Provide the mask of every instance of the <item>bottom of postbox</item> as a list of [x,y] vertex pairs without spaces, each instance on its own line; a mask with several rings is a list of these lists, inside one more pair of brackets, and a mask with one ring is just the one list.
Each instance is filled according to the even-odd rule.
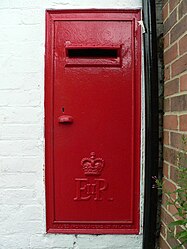
[[117,224],[107,223],[108,224],[100,223],[92,223],[94,222],[86,223],[63,223],[53,222],[55,223],[51,224],[50,228],[47,229],[47,233],[54,233],[73,234],[139,234],[139,228],[134,225],[130,224],[125,224],[121,223]]
[[120,229],[61,229],[51,228],[47,230],[47,233],[53,233],[66,234],[94,234],[98,235],[107,234],[133,234],[138,235],[139,233],[139,229],[124,229],[126,230]]

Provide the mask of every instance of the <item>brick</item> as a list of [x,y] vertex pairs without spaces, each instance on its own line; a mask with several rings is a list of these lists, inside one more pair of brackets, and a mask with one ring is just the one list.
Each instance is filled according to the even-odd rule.
[[35,205],[27,203],[26,205],[20,207],[19,211],[17,211],[17,214],[19,218],[20,216],[20,221],[24,222],[25,220],[30,221],[38,221],[43,220],[43,207],[39,204]]
[[[180,156],[180,160],[176,160],[180,162],[176,162],[179,163],[177,164],[183,167],[187,168],[187,154],[186,153],[182,153],[181,151]],[[177,156],[179,157],[179,152]]]
[[[22,222],[19,220],[19,216],[13,215],[15,214],[10,214],[10,215],[9,219],[4,222],[4,225],[2,229],[1,228],[1,233],[8,235],[13,234],[14,234],[16,230],[16,235],[26,233],[30,235],[40,233],[45,233],[45,230],[44,223],[40,221],[32,221]],[[13,249],[18,249],[26,248],[24,247],[12,247],[12,244],[10,244],[10,246]],[[4,248],[2,249],[8,248],[10,247],[2,247]],[[29,248],[29,247],[25,247],[27,248]],[[0,248],[2,248],[1,246]],[[27,236],[28,238],[28,235]],[[21,241],[20,242],[21,244]]]
[[169,129],[173,130],[171,129],[176,130],[178,127],[178,120],[177,115],[168,115],[164,116],[164,129]]
[[172,217],[162,208],[161,213],[161,218],[163,222],[167,225],[173,221]]
[[[22,57],[16,57],[12,56],[11,61],[10,59],[7,63],[7,67],[8,66],[10,71],[14,73],[15,72],[23,72],[27,73],[28,72],[39,72],[42,68],[41,63],[42,65],[43,60],[42,56],[38,55],[38,57],[30,56],[31,57],[27,56],[24,59],[25,55],[22,55]],[[1,71],[4,72],[6,71],[6,67],[2,67],[4,66],[2,64]]]
[[174,218],[178,220],[182,218],[178,215],[176,215],[178,211],[177,210],[175,206],[173,205],[168,205],[168,212],[174,217],[176,217]]
[[181,55],[187,52],[187,34],[179,40],[179,51],[180,55]]
[[31,173],[36,172],[40,170],[42,170],[40,165],[42,165],[43,161],[41,157],[40,156],[34,157],[28,157],[30,156],[20,158],[19,156],[15,157],[11,155],[7,157],[3,157],[0,162],[1,163],[1,167],[0,168],[2,173],[22,173],[20,172]]
[[31,28],[30,25],[12,25],[10,26],[2,26],[1,28],[0,37],[0,41],[3,42],[7,42],[12,40],[16,40],[17,44],[19,42],[25,42],[38,41],[43,42],[43,35],[42,30],[40,25],[34,25],[34,28]]
[[183,115],[182,114],[179,118],[179,127],[180,131],[187,131],[187,114]]
[[170,63],[175,59],[176,59],[178,55],[177,44],[176,42],[173,46],[166,51],[165,50],[164,57],[164,61],[165,65],[169,64]]
[[167,19],[169,11],[169,5],[167,2],[165,6],[164,4],[163,11],[163,21],[165,21]]
[[176,10],[172,12],[172,13],[164,23],[164,34],[165,34],[173,27],[177,20],[177,11]]
[[[19,209],[20,205],[19,207],[19,204],[13,205],[9,205],[9,203],[6,203],[8,204],[0,205],[0,219],[1,221],[9,219],[9,217],[13,212],[14,214],[15,210]],[[2,202],[0,203],[2,204]]]
[[171,71],[170,66],[166,66],[164,72],[164,77],[165,81],[168,81],[170,78],[170,73]]
[[172,77],[176,76],[183,72],[187,70],[187,54],[184,55],[174,62],[171,67],[172,69]]
[[186,95],[182,95],[174,97],[171,98],[171,111],[183,111],[187,110],[187,93]]
[[183,17],[185,18],[183,18],[173,27],[171,31],[170,42],[173,43],[175,41],[182,35],[186,32],[187,28],[187,15],[185,16]]
[[43,55],[43,51],[41,49],[41,45],[40,41],[20,41],[18,44],[12,43],[7,47],[5,42],[3,43],[2,43],[4,50],[3,49],[3,54],[6,54],[11,51],[11,54],[15,57],[20,57],[22,58],[24,54],[28,54],[26,55],[30,57],[30,58],[38,56],[42,56]]
[[167,33],[164,37],[164,49],[165,49],[169,46],[170,42],[170,33]]
[[169,200],[167,195],[164,193],[163,192],[162,199],[162,208],[165,207],[165,209]]
[[15,2],[14,0],[9,0],[9,8],[14,8],[12,9],[16,8],[20,8],[20,9],[24,8],[28,8],[35,9],[41,7],[41,5],[40,1],[34,2],[33,4],[33,2],[29,0],[24,0],[23,2],[23,0]]
[[170,0],[169,3],[169,9],[171,13],[175,7],[179,4],[180,0]]
[[31,25],[39,24],[42,23],[43,19],[43,16],[41,14],[41,10],[39,9],[30,9],[26,8],[28,9],[22,9],[21,16],[21,18],[22,24]]
[[184,145],[182,141],[183,141],[182,139],[184,135],[179,133],[171,132],[170,135],[170,143],[172,147],[180,149],[187,149],[187,146],[184,147]]
[[35,140],[39,139],[38,140],[42,137],[42,132],[39,124],[4,124],[6,125],[2,125],[3,132],[4,133],[0,134],[0,138],[4,140],[12,140],[10,139],[19,140],[32,140],[34,136]]
[[171,199],[171,198],[175,199],[176,197],[176,193],[173,192],[176,190],[176,185],[170,181],[165,179],[164,180],[164,184],[163,182],[165,190],[167,193],[171,193],[169,197],[167,198]]
[[[41,101],[40,96],[40,92],[37,90],[31,90],[25,91],[17,90],[11,91],[7,90],[7,91],[0,92],[0,106],[11,106],[18,107],[16,106],[32,107],[39,106]],[[34,96],[36,97],[33,97]]]
[[169,246],[165,240],[161,237],[160,238],[160,248],[163,249],[171,249],[171,247],[169,247]]
[[179,10],[178,15],[179,13],[179,18],[182,18],[187,12],[187,1],[186,0],[182,0],[182,1],[179,6]]
[[168,179],[169,175],[169,166],[170,168],[169,164],[165,163],[163,163],[163,173],[164,177],[167,177]]
[[163,222],[161,222],[160,231],[161,234],[164,239],[166,236],[166,229],[167,229]]
[[178,219],[177,215],[176,217],[177,210],[175,206],[173,205],[168,205],[168,208],[169,214],[170,212],[173,217],[174,215],[176,219],[177,218]]
[[[34,190],[32,189],[1,189],[0,194],[0,205],[7,205],[11,206],[18,205],[28,205],[28,203],[36,204],[37,203],[36,194]],[[21,199],[20,197],[21,195]]]
[[7,13],[7,10],[5,9],[0,9],[1,22],[1,26],[7,26],[5,27],[12,25],[20,25],[22,23],[21,20],[21,11],[18,9],[10,9]]
[[[9,72],[8,75],[5,71],[4,73],[1,73],[1,80],[2,84],[0,84],[0,90],[16,90],[27,90],[25,91],[32,90],[36,89],[39,93],[41,90],[41,85],[43,81],[41,76],[40,73],[35,73],[37,72],[32,73],[28,72],[28,73],[19,72],[15,73],[14,74]],[[25,45],[23,44],[22,44],[23,46]],[[15,80],[16,77],[16,82]],[[5,83],[6,81],[6,85]]]
[[179,242],[174,238],[172,237],[169,231],[168,230],[167,241],[172,248],[179,246]]
[[39,146],[40,142],[36,140],[30,140],[29,142],[26,140],[17,140],[16,143],[10,140],[0,140],[0,156],[7,156],[11,155],[12,156],[38,156],[42,150],[42,147]]
[[169,132],[168,131],[164,131],[163,136],[163,141],[165,145],[169,145]]
[[181,75],[180,82],[180,90],[183,91],[187,91],[187,74],[186,74],[182,76]]
[[169,112],[171,109],[171,103],[170,98],[166,98],[168,99],[164,99],[164,110],[165,112]]
[[177,161],[177,157],[178,155],[176,150],[170,148],[164,147],[164,159],[165,161],[174,165],[175,165]]
[[16,174],[2,174],[0,184],[0,188],[3,189],[1,188],[6,189],[4,188],[11,189],[22,188],[29,189],[34,188],[37,178],[36,174],[32,173],[26,173],[18,174],[14,173]]
[[3,1],[0,5],[0,9],[9,9],[10,8],[9,1]]
[[177,171],[176,167],[171,165],[170,168],[170,179],[175,182],[176,182],[178,177],[177,176]]
[[50,236],[46,235],[44,236],[41,234],[35,234],[37,235],[32,235],[30,241],[31,239],[31,247],[32,249],[39,248],[48,248],[48,247],[53,249],[54,248],[61,248],[63,249],[68,248],[72,248],[72,245],[74,240],[74,236],[72,235],[61,234],[61,236],[57,236],[56,234],[50,234]]
[[[3,54],[3,58],[1,61],[1,72],[6,73],[6,69],[8,65],[9,69],[13,63],[15,68],[16,68],[18,62],[21,63],[20,60],[24,63],[30,60],[31,63],[35,63],[37,66],[36,57],[40,63],[40,58],[44,57],[43,56],[43,53],[40,47],[40,42],[36,41],[28,42],[21,41],[23,42],[17,43],[19,44],[11,42],[8,47],[6,42],[1,43],[1,46],[3,51],[2,56]],[[38,69],[31,68],[30,72],[28,73],[38,71]],[[15,69],[13,70],[9,70],[9,71],[12,75],[14,70],[15,73]],[[7,54],[10,54],[9,59],[8,61],[7,59]],[[17,70],[19,72],[21,71],[22,73],[25,71]],[[39,69],[39,64],[38,67]]]
[[30,246],[29,236],[26,234],[8,234],[10,235],[6,234],[8,235],[1,236],[0,244],[0,248],[4,249],[5,248],[15,249],[16,248],[29,248]]
[[87,236],[79,235],[77,239],[79,247],[79,248],[84,249],[92,248],[95,249],[100,248],[115,249],[119,248],[131,248],[138,249],[142,248],[142,246],[138,239],[138,237],[134,237],[134,239],[128,239],[127,237],[123,236],[123,246],[121,247],[120,245],[120,241],[118,236],[108,236],[107,241],[103,239],[106,237],[103,235],[96,237],[98,236],[94,236],[94,237],[90,235]]
[[[19,74],[15,74],[13,78],[13,76],[10,72],[8,75],[5,71],[4,73],[1,73],[1,80],[2,84],[0,84],[0,90],[13,90],[17,89],[17,90],[21,88],[23,84],[23,81],[21,80],[23,75]],[[2,83],[6,82],[6,84],[4,84]],[[15,80],[16,77],[16,82]]]
[[41,119],[41,111],[39,108],[31,107],[22,107],[18,108],[12,107],[1,107],[0,110],[0,123],[4,123],[4,124],[8,123],[15,124],[35,124],[40,123]]
[[178,93],[179,89],[179,79],[177,78],[173,80],[166,83],[164,89],[164,95],[167,96],[177,93]]
[[167,3],[168,3],[169,0],[162,0],[163,4],[163,6]]

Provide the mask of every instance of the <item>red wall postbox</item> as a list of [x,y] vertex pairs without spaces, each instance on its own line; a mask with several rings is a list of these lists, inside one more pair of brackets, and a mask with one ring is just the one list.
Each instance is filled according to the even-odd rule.
[[46,192],[47,214],[47,231],[61,233],[110,234],[114,233],[125,234],[135,234],[139,233],[140,165],[140,121],[141,57],[140,28],[138,24],[140,17],[140,10],[68,10],[64,11],[47,11],[46,54],[45,99],[45,126],[46,148]]

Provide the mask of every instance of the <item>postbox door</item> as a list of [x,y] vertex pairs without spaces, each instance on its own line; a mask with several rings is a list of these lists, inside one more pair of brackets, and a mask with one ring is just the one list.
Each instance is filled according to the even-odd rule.
[[48,230],[68,233],[137,233],[139,229],[139,188],[140,124],[140,51],[137,51],[140,47],[137,30],[136,19],[140,14],[135,12],[131,14],[131,20],[124,20],[124,14],[116,20],[116,12],[110,20],[110,13],[98,14],[92,13],[91,18],[85,19],[90,15],[78,13],[73,20],[73,13],[67,14],[67,19],[54,22],[52,63],[53,67],[51,121],[50,133],[52,141],[51,151],[46,151],[52,155],[50,163],[52,177],[47,175],[51,182],[46,188],[51,188],[47,194],[52,192],[51,197],[47,203],[50,207],[47,214],[49,217]]

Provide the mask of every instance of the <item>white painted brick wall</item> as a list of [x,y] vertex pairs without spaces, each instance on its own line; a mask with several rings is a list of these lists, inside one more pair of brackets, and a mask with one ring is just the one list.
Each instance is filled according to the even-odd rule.
[[64,235],[46,234],[45,227],[45,196],[44,173],[44,128],[43,124],[44,120],[44,55],[45,33],[45,9],[84,8],[141,8],[141,0],[105,0],[101,1],[93,0],[39,0],[35,1],[31,0],[0,0],[0,7],[0,97],[0,249],[114,249],[142,249],[142,235],[133,236],[129,235],[104,235],[100,236],[92,235]]

